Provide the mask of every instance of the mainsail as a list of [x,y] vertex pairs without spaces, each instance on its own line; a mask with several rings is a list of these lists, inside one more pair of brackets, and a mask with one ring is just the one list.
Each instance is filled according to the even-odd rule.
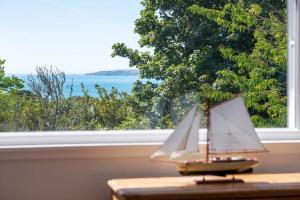
[[199,140],[199,135],[200,113],[197,105],[195,105],[188,113],[178,125],[174,131],[165,142],[158,151],[151,156],[152,159],[167,160],[177,160],[175,161],[184,160],[192,160],[199,159],[199,148],[198,144]]
[[[208,150],[204,152],[207,154],[207,162],[209,154],[223,154],[255,152],[262,152],[267,151],[261,143],[256,133],[249,114],[244,104],[242,97],[238,97],[209,109],[208,120],[208,132],[207,137],[208,141],[207,146]],[[158,151],[151,156],[152,159],[181,161],[198,160],[204,155],[199,153],[199,137],[200,113],[197,106],[194,106],[178,125],[174,131],[165,142]]]
[[210,124],[209,125],[208,133],[209,141],[209,154],[236,153],[255,152],[259,152],[266,151],[264,147],[261,143],[256,133],[250,117],[248,112],[244,104],[242,97],[238,97],[223,103],[210,109],[209,120]]

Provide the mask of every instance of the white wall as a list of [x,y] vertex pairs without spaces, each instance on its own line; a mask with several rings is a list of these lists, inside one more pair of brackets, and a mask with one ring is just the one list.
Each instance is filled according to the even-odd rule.
[[[47,200],[89,200],[110,199],[110,191],[106,184],[107,180],[115,178],[172,176],[177,176],[174,165],[172,164],[150,161],[148,157],[158,146],[148,145],[134,146],[93,147],[46,148],[30,149],[20,149],[0,150],[0,200],[36,200],[40,199]],[[267,144],[267,148],[272,151],[267,154],[259,155],[260,164],[254,173],[269,172],[300,172],[300,143],[287,143],[285,144]]]

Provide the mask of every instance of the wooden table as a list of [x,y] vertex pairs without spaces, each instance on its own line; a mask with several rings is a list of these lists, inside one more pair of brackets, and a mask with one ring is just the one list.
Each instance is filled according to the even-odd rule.
[[[234,177],[243,179],[245,183],[205,184],[195,184],[194,179],[200,180],[202,176],[182,177],[143,178],[127,179],[116,179],[108,181],[108,184],[112,192],[112,199],[116,200],[191,200],[201,199],[208,200],[253,200],[251,199],[259,200],[273,200],[277,199],[284,200],[300,200],[300,173],[288,173],[286,174],[257,174],[237,175]],[[208,179],[215,179],[211,175]]]

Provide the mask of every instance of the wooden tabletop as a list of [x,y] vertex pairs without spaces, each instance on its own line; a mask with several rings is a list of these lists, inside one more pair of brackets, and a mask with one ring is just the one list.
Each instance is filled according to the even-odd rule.
[[[268,197],[284,197],[284,199],[300,199],[300,173],[287,173],[283,174],[254,174],[236,175],[235,178],[241,178],[245,183],[201,184],[195,184],[195,180],[201,180],[203,176],[173,177],[151,178],[119,179],[115,179],[107,182],[112,191],[116,199],[157,199],[198,199],[199,197],[207,199],[227,199],[225,198],[233,199],[241,197],[248,199],[254,199]],[[220,177],[206,176],[206,179],[218,179]]]

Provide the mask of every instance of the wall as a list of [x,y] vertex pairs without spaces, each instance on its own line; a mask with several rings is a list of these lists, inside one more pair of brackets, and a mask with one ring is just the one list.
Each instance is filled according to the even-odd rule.
[[[45,148],[19,149],[8,149],[0,150],[0,200],[35,200],[39,199],[48,200],[91,200],[110,199],[110,191],[106,184],[107,180],[115,178],[144,177],[177,176],[174,164],[157,162],[149,160],[149,155],[157,149],[156,145],[127,145],[123,146],[91,147]],[[260,165],[256,168],[255,173],[288,172],[300,172],[300,143],[282,143],[266,144],[267,148],[272,152],[259,155]]]

